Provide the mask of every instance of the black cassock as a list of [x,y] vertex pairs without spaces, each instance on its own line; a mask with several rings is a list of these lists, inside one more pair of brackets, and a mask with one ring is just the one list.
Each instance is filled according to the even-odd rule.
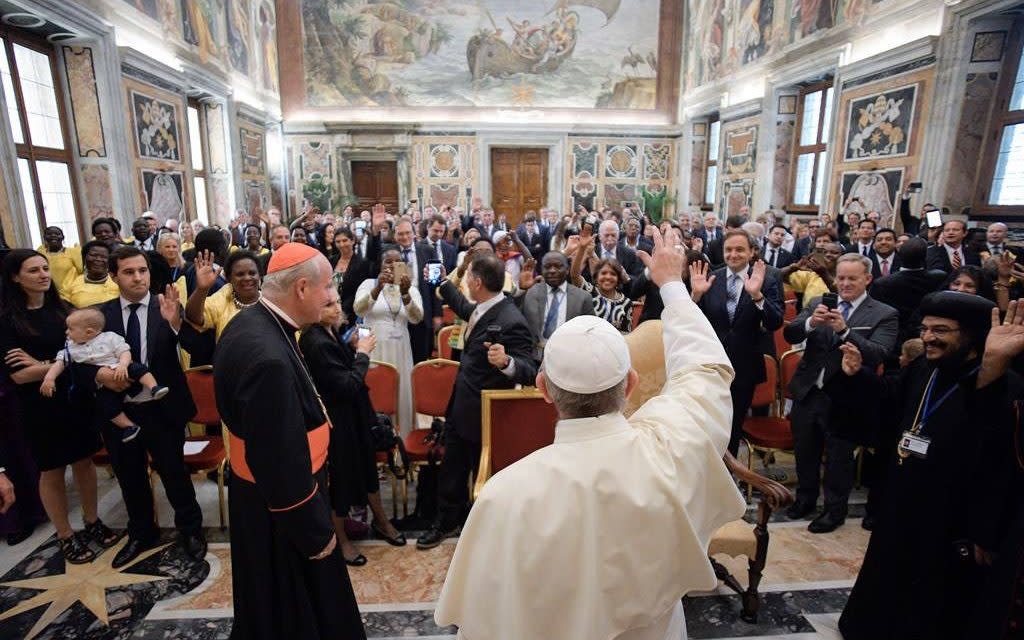
[[214,364],[217,405],[230,434],[232,471],[229,509],[234,611],[233,640],[296,638],[312,640],[362,640],[365,634],[348,574],[339,549],[323,560],[309,560],[325,548],[334,532],[328,498],[325,461],[329,429],[295,343],[294,328],[261,303],[241,311],[226,328],[217,345]]
[[845,432],[862,431],[854,441],[866,442],[865,432],[875,431],[869,438],[888,459],[885,496],[859,575],[838,624],[845,640],[961,640],[982,576],[972,554],[974,544],[993,550],[1000,527],[991,514],[1002,493],[985,486],[994,457],[1005,462],[1005,441],[1010,428],[1006,378],[976,391],[978,359],[951,370],[937,370],[929,405],[934,408],[947,391],[952,391],[926,420],[920,435],[930,440],[926,458],[910,456],[901,463],[895,449],[902,434],[912,428],[934,370],[922,356],[899,372],[880,378],[865,369],[853,377],[839,376],[825,388],[846,417],[838,428]]

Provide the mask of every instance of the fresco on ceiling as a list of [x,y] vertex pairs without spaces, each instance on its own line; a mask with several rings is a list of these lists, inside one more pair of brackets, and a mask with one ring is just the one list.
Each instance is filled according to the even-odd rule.
[[364,106],[568,108],[655,109],[660,0],[301,0],[304,46],[306,101],[309,106],[327,107]]
[[718,80],[735,72],[741,67],[776,53],[789,45],[836,27],[860,24],[883,0],[687,0],[687,14],[689,18],[685,31],[686,87],[692,88]]

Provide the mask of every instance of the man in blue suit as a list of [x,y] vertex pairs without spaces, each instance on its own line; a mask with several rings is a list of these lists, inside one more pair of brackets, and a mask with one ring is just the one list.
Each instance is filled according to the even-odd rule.
[[723,345],[735,371],[735,377],[732,383],[733,419],[729,449],[735,456],[742,434],[742,426],[752,400],[755,387],[766,379],[762,345],[764,336],[782,326],[784,319],[784,302],[782,288],[778,280],[767,273],[766,264],[760,260],[751,265],[755,252],[755,241],[743,230],[731,230],[724,232],[723,251],[726,265],[708,276],[705,263],[695,263],[691,269],[690,284],[693,297],[710,322]]

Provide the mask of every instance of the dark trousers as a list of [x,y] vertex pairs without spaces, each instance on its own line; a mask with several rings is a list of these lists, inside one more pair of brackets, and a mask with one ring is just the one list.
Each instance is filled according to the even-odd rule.
[[[123,411],[123,402],[125,397],[134,396],[142,390],[142,385],[138,383],[139,379],[150,372],[147,366],[139,363],[133,362],[128,365],[128,378],[134,382],[125,392],[117,392],[102,386],[96,392],[96,409],[100,416],[108,421],[115,417]],[[92,377],[95,378],[95,372]]]
[[751,405],[756,385],[750,380],[735,378],[731,385],[731,393],[733,408],[733,416],[731,432],[728,450],[733,456],[737,455],[740,442],[743,432],[743,424]]
[[791,415],[791,421],[795,444],[796,466],[798,478],[797,500],[816,503],[819,493],[819,477],[823,452],[826,457],[824,473],[821,483],[824,487],[825,509],[846,516],[848,499],[855,475],[854,444],[834,436],[831,432],[829,421],[831,401],[821,390],[814,387],[804,399],[794,402]]
[[469,498],[468,482],[471,474],[477,472],[481,447],[480,442],[473,442],[461,437],[450,424],[444,439],[445,452],[440,468],[438,482],[439,528],[445,531],[453,530],[462,523],[468,512]]
[[184,464],[183,454],[185,424],[176,424],[164,417],[160,402],[129,406],[126,411],[130,419],[141,427],[141,432],[132,442],[121,443],[122,431],[106,420],[101,426],[104,442],[109,453],[112,467],[120,485],[129,517],[128,530],[130,538],[147,541],[157,538],[159,534],[155,521],[154,503],[147,473],[147,452],[151,460],[152,469],[158,473],[175,514],[175,525],[183,535],[202,535],[202,513],[189,475]]
[[414,363],[418,363],[423,361],[429,359],[432,351],[431,347],[431,343],[433,336],[431,318],[427,317],[423,322],[414,325],[410,323],[409,330],[410,342]]

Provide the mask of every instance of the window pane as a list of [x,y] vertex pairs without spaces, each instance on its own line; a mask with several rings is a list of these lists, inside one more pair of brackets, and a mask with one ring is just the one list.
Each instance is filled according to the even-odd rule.
[[797,205],[807,205],[811,204],[811,192],[815,153],[801,154],[797,160],[797,167],[795,180],[793,202]]
[[11,125],[14,141],[19,144],[24,142],[23,126],[18,110],[11,72],[5,49],[0,49],[0,75],[2,75],[2,81],[4,94],[8,115]]
[[48,56],[15,43],[14,48],[16,62],[19,74],[22,94],[25,102],[26,114],[33,145],[64,149],[62,131],[52,73]]
[[825,182],[825,164],[826,152],[821,152],[818,154],[814,200],[814,204],[819,206],[821,205],[824,186]]
[[59,226],[64,233],[66,246],[72,246],[79,243],[78,227],[68,165],[60,162],[38,161],[36,165],[44,208],[44,216],[47,226]]
[[[197,176],[194,180],[194,185],[196,208],[196,213],[199,220],[205,225],[209,225],[207,206],[207,199],[205,183],[205,179]],[[184,225],[184,220],[181,221]]]
[[39,218],[35,200],[30,171],[29,161],[20,157],[17,162],[20,177],[22,194],[27,216],[27,220],[31,238],[31,247],[38,247],[42,241],[42,234],[39,225]]
[[825,107],[823,116],[824,120],[822,124],[822,134],[819,143],[823,144],[827,144],[830,132],[831,119],[832,115],[834,91],[832,87],[827,89],[826,94]]
[[1019,110],[1024,108],[1024,48],[1021,49],[1021,60],[1019,63],[1009,108],[1010,111]]
[[708,142],[708,154],[707,159],[710,161],[716,161],[718,156],[718,152],[720,128],[720,121],[715,121],[710,124]]
[[990,204],[997,205],[1024,205],[1024,123],[1004,127],[991,189]]
[[704,199],[705,203],[714,205],[715,201],[717,178],[717,166],[708,166],[707,171]]
[[203,170],[203,157],[202,152],[200,122],[198,109],[189,106],[188,111],[188,122],[190,143],[192,166],[193,170],[199,171]]
[[803,105],[802,120],[799,144],[802,146],[813,145],[817,143],[819,122],[821,106],[822,94],[821,90],[805,96]]

